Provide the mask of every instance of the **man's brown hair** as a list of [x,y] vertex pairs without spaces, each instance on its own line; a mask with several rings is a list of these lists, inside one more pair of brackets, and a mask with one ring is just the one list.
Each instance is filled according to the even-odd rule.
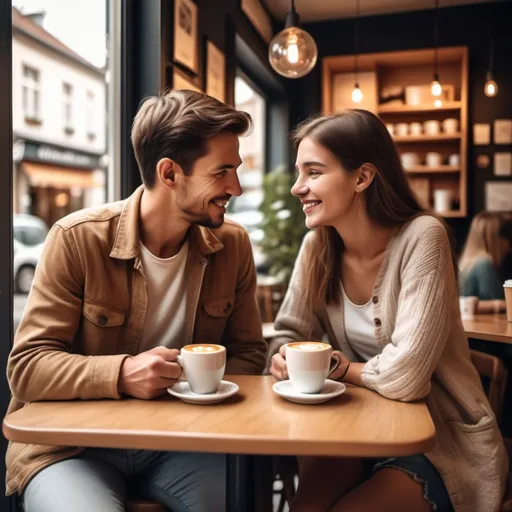
[[154,185],[156,177],[156,164],[163,158],[169,158],[177,162],[186,174],[190,174],[195,161],[207,153],[207,143],[208,139],[223,132],[228,132],[241,136],[247,133],[252,126],[252,118],[248,113],[237,110],[205,94],[189,90],[172,90],[161,95],[147,98],[141,105],[132,125],[131,139],[143,183],[148,189]]

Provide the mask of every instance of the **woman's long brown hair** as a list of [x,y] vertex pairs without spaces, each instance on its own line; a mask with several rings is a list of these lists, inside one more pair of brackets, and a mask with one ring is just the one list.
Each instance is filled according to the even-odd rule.
[[[415,217],[426,213],[418,203],[409,185],[394,143],[387,129],[378,117],[366,110],[352,109],[339,114],[321,117],[306,121],[297,127],[293,134],[293,142],[297,148],[303,139],[309,138],[327,148],[339,161],[347,172],[354,172],[365,163],[372,163],[377,170],[374,179],[365,192],[366,207],[369,217],[377,224],[388,227],[399,227]],[[310,269],[305,277],[304,297],[312,308],[321,303],[329,304],[340,300],[341,267],[343,248],[343,241],[334,227],[320,227],[315,230],[312,248],[309,254],[306,268]]]

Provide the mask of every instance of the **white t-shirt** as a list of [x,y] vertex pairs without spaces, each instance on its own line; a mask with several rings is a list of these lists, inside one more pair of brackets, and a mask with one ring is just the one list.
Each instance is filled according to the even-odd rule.
[[367,303],[363,305],[357,305],[351,302],[342,286],[344,314],[345,333],[347,340],[354,351],[363,361],[367,361],[381,352],[381,348],[378,346],[375,335],[373,308],[371,300]]
[[185,276],[185,269],[188,252],[188,241],[186,241],[178,253],[173,257],[164,259],[156,257],[140,242],[140,252],[142,265],[146,279],[146,286],[148,305],[140,350],[142,352],[158,346],[164,346],[168,348],[181,348],[185,343],[186,300],[187,296],[187,284]]

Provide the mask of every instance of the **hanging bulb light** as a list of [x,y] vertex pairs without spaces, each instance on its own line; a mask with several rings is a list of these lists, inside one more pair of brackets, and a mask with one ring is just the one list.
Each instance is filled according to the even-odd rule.
[[488,71],[486,75],[486,82],[484,88],[484,92],[487,97],[495,97],[498,92],[498,88],[497,84],[494,79],[493,72],[493,46],[492,27],[490,31],[491,36],[490,36],[489,59],[489,66]]
[[437,12],[438,6],[438,0],[435,0],[435,12],[434,35],[434,71],[433,80],[431,83],[431,95],[437,98],[442,95],[442,87],[439,80],[438,67],[438,16]]
[[359,40],[358,35],[359,4],[359,0],[356,0],[356,15],[354,29],[354,63],[355,85],[351,97],[353,102],[357,104],[361,102],[363,98],[363,94],[359,86],[358,79],[358,44]]
[[363,94],[360,88],[358,83],[356,81],[355,86],[352,92],[352,101],[355,103],[359,103],[361,102],[363,98]]
[[285,28],[272,39],[269,46],[269,61],[273,69],[279,74],[288,78],[299,78],[309,73],[315,65],[317,60],[318,54],[317,46],[311,35],[299,28],[299,24],[300,18],[295,9],[295,1],[291,0],[291,7],[286,17]]

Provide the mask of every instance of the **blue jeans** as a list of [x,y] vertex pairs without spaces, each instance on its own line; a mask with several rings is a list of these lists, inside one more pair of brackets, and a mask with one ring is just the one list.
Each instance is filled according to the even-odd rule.
[[424,493],[424,497],[432,506],[434,511],[439,512],[453,512],[453,508],[451,502],[448,492],[440,475],[437,470],[424,454],[416,455],[375,460],[372,461],[371,473],[374,473],[383,468],[392,468],[400,470],[411,476],[417,481],[423,484]]
[[225,494],[226,456],[216,454],[172,452],[161,452],[141,450],[90,448],[77,457],[59,462],[47,467],[33,477],[22,494],[25,512],[121,512],[125,510],[124,505],[126,497],[134,494],[141,498],[157,501],[173,512],[225,512]]

